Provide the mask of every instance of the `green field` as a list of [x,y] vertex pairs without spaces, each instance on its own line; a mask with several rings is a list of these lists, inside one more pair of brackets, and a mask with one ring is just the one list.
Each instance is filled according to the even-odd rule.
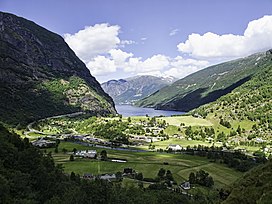
[[[182,154],[174,154],[151,152],[140,152],[120,151],[107,149],[108,157],[113,158],[126,159],[127,163],[120,163],[105,161],[101,161],[89,159],[76,158],[75,161],[69,161],[70,153],[65,154],[63,153],[53,154],[56,163],[63,164],[65,172],[69,173],[73,171],[78,174],[82,175],[85,173],[99,174],[106,173],[115,173],[119,171],[123,171],[124,168],[129,167],[133,168],[138,172],[142,172],[145,178],[155,178],[160,168],[164,168],[172,172],[175,180],[179,183],[187,180],[190,172],[202,169],[210,173],[210,175],[214,178],[215,186],[220,186],[229,185],[240,177],[243,174],[221,164],[213,163],[206,159],[201,157]],[[98,148],[81,146],[82,145],[66,142],[61,142],[59,148],[60,153],[62,148],[65,148],[70,152],[71,152],[73,148],[82,149],[96,149],[99,153],[103,150]],[[163,162],[168,162],[168,165],[164,165]]]
[[[180,139],[174,138],[170,138],[170,139],[162,141],[154,142],[152,143],[155,145],[156,149],[160,149],[160,148],[165,150],[170,144],[177,144],[185,148],[185,147],[190,146],[192,147],[196,145],[196,146],[200,145],[207,146],[212,146],[212,143],[206,142],[195,140]],[[216,146],[216,142],[214,145]]]
[[181,123],[184,123],[186,127],[187,126],[212,126],[213,124],[208,120],[200,118],[198,118],[191,116],[174,116],[170,117],[161,117],[157,119],[165,120],[169,125],[180,126]]

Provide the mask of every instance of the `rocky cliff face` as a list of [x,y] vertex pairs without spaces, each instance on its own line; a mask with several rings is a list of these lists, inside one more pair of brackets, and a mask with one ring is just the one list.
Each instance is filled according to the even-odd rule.
[[152,76],[143,75],[143,76],[130,77],[130,78],[115,80],[111,80],[102,84],[102,87],[106,93],[108,93],[113,99],[116,104],[132,104],[139,100],[144,98],[164,87],[172,83],[175,79],[176,78],[164,78]]
[[82,110],[87,110],[97,114],[116,113],[112,99],[102,90],[99,84],[86,67],[64,41],[62,37],[45,29],[30,21],[11,14],[0,12],[0,92],[1,96],[0,107],[0,120],[15,123],[31,120],[48,116],[71,112]]

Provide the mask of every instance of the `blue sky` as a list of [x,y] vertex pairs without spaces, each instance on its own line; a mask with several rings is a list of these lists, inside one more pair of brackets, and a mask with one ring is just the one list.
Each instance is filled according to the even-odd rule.
[[181,78],[191,73],[213,64],[244,56],[270,48],[272,44],[272,16],[272,0],[155,0],[82,0],[78,1],[52,0],[0,0],[0,10],[12,13],[29,19],[46,28],[63,36],[68,44],[85,63],[95,77],[101,82],[115,78],[122,78],[139,74],[150,74],[160,76],[170,75]]

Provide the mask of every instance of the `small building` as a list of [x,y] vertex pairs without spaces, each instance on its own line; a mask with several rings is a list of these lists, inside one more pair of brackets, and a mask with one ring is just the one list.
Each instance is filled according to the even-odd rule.
[[174,144],[170,144],[168,147],[168,149],[171,149],[173,151],[179,151],[183,149],[180,145]]
[[114,174],[103,174],[99,176],[100,179],[109,181],[109,182],[117,180],[116,179],[116,175]]
[[96,179],[95,178],[95,176],[94,175],[89,173],[85,173],[83,176],[83,179],[92,180]]
[[84,150],[80,151],[78,151],[75,153],[75,157],[76,156],[87,158],[96,158],[97,154],[97,151],[95,150]]
[[124,168],[123,173],[123,174],[128,175],[129,174],[133,174],[133,169],[129,167],[128,168]]
[[191,183],[187,181],[187,182],[182,183],[180,186],[185,190],[189,190],[191,188],[190,184]]

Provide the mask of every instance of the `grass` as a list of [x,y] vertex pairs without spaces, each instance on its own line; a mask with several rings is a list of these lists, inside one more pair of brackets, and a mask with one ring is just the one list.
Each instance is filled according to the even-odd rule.
[[197,147],[198,145],[211,146],[212,144],[212,143],[200,141],[194,140],[179,139],[175,138],[170,138],[167,140],[157,142],[153,142],[154,146],[155,144],[156,149],[167,149],[165,148],[169,146],[169,144],[178,144],[183,147],[186,147],[190,145],[191,147],[196,145]]
[[[63,165],[65,172],[69,173],[73,171],[74,172],[81,175],[85,173],[90,173],[97,174],[122,172],[124,168],[129,167],[133,168],[138,172],[142,172],[145,178],[155,178],[160,168],[164,168],[171,171],[175,180],[179,183],[187,180],[190,172],[199,169],[203,169],[211,174],[214,178],[216,185],[220,186],[229,185],[241,176],[243,174],[223,165],[209,162],[209,160],[205,158],[183,154],[172,154],[152,152],[140,152],[120,151],[107,149],[108,157],[113,158],[126,159],[127,163],[119,163],[107,161],[101,161],[89,159],[76,158],[73,162],[69,161],[70,153],[64,154],[65,153],[52,154],[56,162]],[[70,151],[74,148],[81,149],[96,149],[99,153],[103,149],[92,147],[86,147],[81,145],[68,142],[61,142],[59,148],[59,152],[63,147]],[[163,162],[168,162],[168,165],[164,165]]]
[[186,127],[187,126],[212,126],[213,124],[208,120],[200,118],[196,118],[192,116],[174,116],[170,117],[161,117],[157,119],[164,120],[170,125],[179,126],[180,126],[181,123],[184,123]]

